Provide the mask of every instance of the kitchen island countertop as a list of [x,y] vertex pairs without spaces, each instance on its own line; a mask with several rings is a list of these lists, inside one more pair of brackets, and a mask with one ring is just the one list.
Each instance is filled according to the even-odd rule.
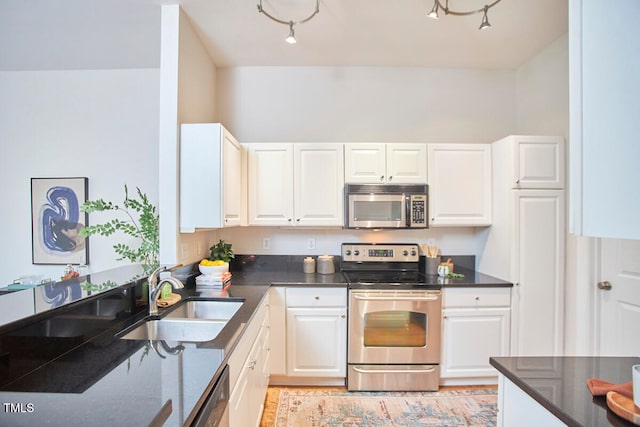
[[490,359],[490,364],[496,368],[499,372],[566,425],[574,427],[603,427],[607,426],[624,427],[633,425],[614,414],[607,406],[605,396],[593,397],[587,386],[587,379],[596,378],[617,384],[631,381],[631,366],[640,363],[640,358],[636,357],[496,357]]

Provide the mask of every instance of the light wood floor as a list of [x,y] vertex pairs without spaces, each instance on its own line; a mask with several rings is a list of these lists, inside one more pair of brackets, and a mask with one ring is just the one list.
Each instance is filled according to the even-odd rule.
[[[277,410],[280,391],[284,389],[289,390],[310,390],[333,391],[347,391],[346,387],[317,387],[312,386],[306,387],[293,387],[269,386],[265,400],[265,406],[260,425],[260,427],[273,427],[275,424],[275,418]],[[497,389],[497,386],[493,385],[489,385],[487,386],[444,386],[440,387],[440,391],[449,390],[489,389]]]

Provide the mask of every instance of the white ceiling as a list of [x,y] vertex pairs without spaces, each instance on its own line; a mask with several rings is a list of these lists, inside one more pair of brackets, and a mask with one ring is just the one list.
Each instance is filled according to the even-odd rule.
[[[517,67],[566,32],[568,27],[567,0],[503,0],[490,10],[489,19],[493,27],[482,31],[478,30],[483,14],[460,17],[441,13],[438,21],[425,17],[433,5],[433,0],[320,0],[320,13],[311,20],[295,27],[298,44],[290,45],[283,41],[288,34],[288,26],[277,23],[258,13],[257,0],[181,0],[182,7],[205,43],[217,66],[263,66],[276,65],[299,66],[363,66],[503,68],[511,69]],[[315,7],[315,0],[263,0],[263,9],[285,21],[302,19],[312,13]],[[490,0],[449,0],[451,10],[479,10]]]
[[[533,55],[567,32],[567,0],[503,0],[489,11],[492,29],[479,31],[482,14],[467,17],[443,16],[437,21],[425,17],[433,5],[433,0],[320,0],[320,13],[307,23],[296,26],[297,45],[284,43],[289,27],[274,22],[257,12],[257,0],[177,0],[203,40],[218,67],[243,66],[360,66],[500,68],[512,69],[518,67]],[[174,0],[0,0],[0,70],[135,68],[159,67],[160,5]],[[263,0],[264,9],[284,20],[298,20],[310,14],[315,6],[315,0]],[[488,0],[449,0],[450,9],[479,10]]]

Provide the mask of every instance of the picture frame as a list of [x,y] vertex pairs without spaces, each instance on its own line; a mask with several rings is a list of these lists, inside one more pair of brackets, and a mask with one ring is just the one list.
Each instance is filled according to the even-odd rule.
[[80,212],[80,207],[88,198],[88,177],[63,177],[61,178],[31,178],[32,248],[32,263],[53,265],[58,264],[85,265],[89,263],[89,250],[88,239],[79,235],[79,231],[88,224],[88,214]]

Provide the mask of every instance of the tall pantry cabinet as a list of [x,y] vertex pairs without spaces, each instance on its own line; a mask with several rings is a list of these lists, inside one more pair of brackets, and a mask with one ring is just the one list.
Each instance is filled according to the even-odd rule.
[[510,136],[494,143],[492,148],[493,178],[493,222],[491,227],[481,232],[485,246],[477,267],[481,271],[513,282],[512,300],[511,355],[522,356],[561,355],[563,351],[565,220],[565,155],[563,138],[552,136]]

